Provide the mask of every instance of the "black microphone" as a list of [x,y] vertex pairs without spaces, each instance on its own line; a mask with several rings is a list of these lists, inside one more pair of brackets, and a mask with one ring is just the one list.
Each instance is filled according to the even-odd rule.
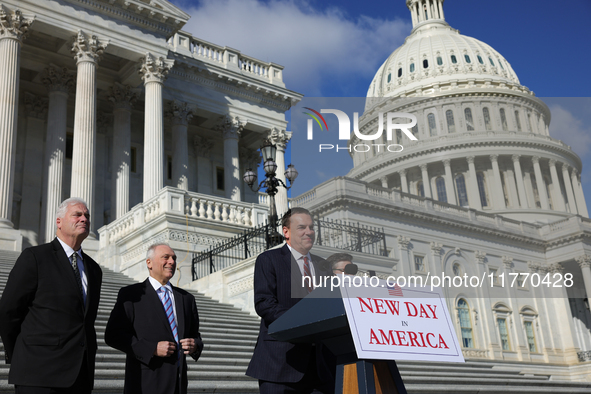
[[356,264],[353,263],[345,265],[344,269],[344,273],[348,275],[353,275],[357,274],[358,270],[358,266]]

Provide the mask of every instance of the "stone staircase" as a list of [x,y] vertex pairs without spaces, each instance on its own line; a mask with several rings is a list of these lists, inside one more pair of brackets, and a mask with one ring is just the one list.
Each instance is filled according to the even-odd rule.
[[[532,393],[557,393],[562,394],[591,393],[591,381],[585,382],[570,381],[571,372],[568,367],[522,363],[506,363],[482,361],[469,361],[463,364],[415,362],[397,362],[409,394],[470,393]],[[244,374],[257,339],[259,319],[229,305],[222,304],[193,291],[196,298],[200,319],[201,332],[205,346],[200,360],[196,363],[189,358],[189,393],[258,393],[258,383]],[[99,345],[96,363],[95,393],[122,393],[125,355],[107,346],[103,340],[104,330],[111,310],[115,302],[119,288],[135,282],[130,278],[103,267],[103,283],[99,311],[96,323]],[[3,290],[9,273],[19,253],[0,251],[0,295]],[[4,362],[3,348],[0,343],[0,393],[14,393],[13,385],[7,385],[8,367]]]

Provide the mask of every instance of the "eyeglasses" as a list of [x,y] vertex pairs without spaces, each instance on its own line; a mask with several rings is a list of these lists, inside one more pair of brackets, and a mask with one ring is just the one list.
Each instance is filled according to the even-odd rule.
[[346,270],[342,269],[333,269],[333,271],[340,271],[344,272]]

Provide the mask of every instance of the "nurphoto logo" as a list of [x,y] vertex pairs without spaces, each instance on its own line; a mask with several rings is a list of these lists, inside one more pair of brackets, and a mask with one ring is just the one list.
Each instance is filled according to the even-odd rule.
[[[307,140],[313,140],[313,136],[314,120],[322,130],[329,131],[327,123],[322,114],[332,114],[337,116],[338,124],[338,136],[339,140],[349,140],[351,137],[351,124],[349,116],[343,111],[335,109],[321,109],[320,112],[308,107],[304,107],[308,112],[303,112],[311,117],[307,122]],[[409,113],[395,112],[388,112],[386,116],[386,141],[392,141],[395,134],[394,130],[399,129],[411,140],[416,141],[417,139],[410,130],[417,124],[417,119],[415,115]],[[319,152],[326,150],[346,150],[350,152],[368,152],[372,146],[376,147],[379,153],[383,146],[383,149],[394,153],[403,151],[403,146],[398,143],[388,144],[370,144],[362,143],[353,145],[349,143],[346,147],[330,144],[319,144]],[[381,138],[384,131],[384,112],[379,112],[378,129],[374,134],[362,134],[359,130],[358,119],[359,117],[358,112],[354,112],[353,127],[353,133],[357,139],[365,141],[373,141]],[[402,119],[410,119],[409,123],[397,123]]]

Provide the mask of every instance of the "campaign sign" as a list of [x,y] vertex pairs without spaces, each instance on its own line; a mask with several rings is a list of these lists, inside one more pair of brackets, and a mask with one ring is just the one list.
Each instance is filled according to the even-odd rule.
[[411,287],[389,286],[381,279],[378,286],[341,286],[342,296],[358,359],[419,360],[457,362],[465,362],[441,289],[435,287],[432,292],[428,287]]

